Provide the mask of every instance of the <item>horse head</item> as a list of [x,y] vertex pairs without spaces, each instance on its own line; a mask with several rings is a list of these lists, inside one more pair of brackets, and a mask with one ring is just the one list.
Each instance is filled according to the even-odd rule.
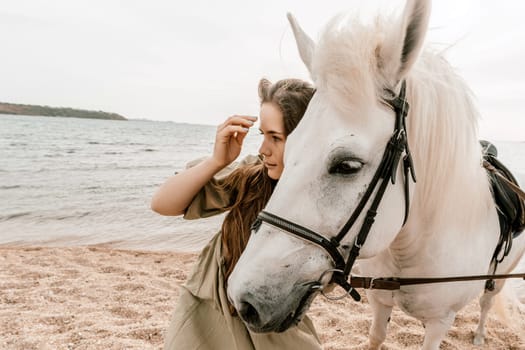
[[[287,140],[285,155],[285,169],[264,211],[290,222],[296,223],[329,240],[335,238],[366,194],[383,161],[387,147],[396,129],[396,113],[389,101],[401,93],[403,83],[409,76],[420,54],[428,24],[430,9],[430,0],[409,0],[401,16],[393,20],[378,20],[371,25],[356,23],[342,25],[342,17],[337,17],[328,24],[318,43],[309,38],[290,14],[289,18],[301,57],[316,85],[316,92],[301,122]],[[334,257],[317,245],[291,234],[282,228],[263,220],[254,230],[247,246],[228,281],[228,296],[247,326],[256,332],[283,331],[300,321],[318,291],[331,281],[331,271],[334,267]],[[360,247],[359,258],[370,258],[387,248],[396,237],[404,224],[406,199],[404,181],[399,180],[385,188],[376,211],[375,221],[371,227],[366,242]],[[348,257],[378,189],[372,189],[371,197],[337,245],[338,252],[344,259]],[[392,178],[401,179],[405,177],[402,166],[396,166],[393,170]]]

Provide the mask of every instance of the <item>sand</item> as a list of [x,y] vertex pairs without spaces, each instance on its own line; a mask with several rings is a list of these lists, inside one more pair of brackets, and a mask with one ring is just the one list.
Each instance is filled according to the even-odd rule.
[[[177,301],[178,293],[177,285],[185,280],[189,270],[196,258],[196,254],[116,250],[101,246],[64,248],[0,246],[0,349],[96,349],[161,349],[164,331],[168,325],[173,307]],[[341,301],[329,301],[323,298],[317,298],[309,312],[318,330],[326,350],[347,349],[366,349],[368,329],[371,323],[370,308],[366,301],[357,303],[348,298]],[[487,323],[487,341],[484,347],[471,346],[471,339],[479,317],[477,301],[473,301],[459,313],[454,324],[443,343],[440,349],[525,349],[525,342],[519,330],[525,316],[519,313],[513,315],[513,328],[506,326],[492,313]],[[423,324],[394,308],[384,349],[418,349],[422,343],[424,331]]]

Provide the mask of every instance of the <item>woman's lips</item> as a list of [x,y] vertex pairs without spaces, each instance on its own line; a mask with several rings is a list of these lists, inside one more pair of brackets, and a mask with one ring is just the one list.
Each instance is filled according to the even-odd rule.
[[265,162],[264,164],[267,168],[271,168],[276,166],[276,164],[269,163]]

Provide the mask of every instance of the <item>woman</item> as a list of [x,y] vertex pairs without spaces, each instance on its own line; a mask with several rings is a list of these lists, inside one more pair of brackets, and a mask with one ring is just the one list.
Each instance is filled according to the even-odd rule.
[[235,170],[231,164],[240,154],[244,139],[257,118],[248,116],[232,116],[218,127],[213,155],[197,164],[190,164],[189,168],[167,180],[159,189],[152,199],[152,209],[163,215],[183,215],[187,219],[202,218],[228,211],[220,231],[201,253],[194,269],[181,291],[181,295],[165,338],[165,349],[201,350],[244,350],[299,349],[304,350],[321,349],[313,324],[307,317],[296,327],[282,333],[259,334],[250,332],[236,314],[226,295],[226,282],[247,243],[250,233],[250,227],[267,202],[283,170],[283,155],[286,138],[296,126],[303,115],[314,91],[308,83],[295,79],[288,79],[272,84],[265,78],[259,82],[260,112],[260,130],[264,138],[259,150],[261,158],[247,156]]

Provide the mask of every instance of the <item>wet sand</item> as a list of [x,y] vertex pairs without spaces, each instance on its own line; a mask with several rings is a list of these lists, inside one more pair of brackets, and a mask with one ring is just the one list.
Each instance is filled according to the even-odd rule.
[[[178,293],[177,285],[184,282],[197,255],[192,253],[173,253],[118,250],[100,246],[64,248],[0,246],[0,349],[40,350],[55,349],[87,349],[91,350],[124,349],[161,349],[164,331],[168,325],[173,307],[177,301]],[[371,312],[365,297],[363,302],[357,304],[348,298],[341,301],[330,301],[318,297],[310,309],[309,315],[313,320],[326,350],[366,349],[367,334],[371,323]],[[492,312],[487,323],[487,340],[484,348],[471,345],[472,334],[476,327],[479,315],[477,301],[473,301],[459,313],[454,324],[443,343],[440,349],[525,349],[525,337],[522,333],[525,316],[517,311],[512,317],[512,327],[505,326]],[[421,323],[394,308],[384,349],[418,349],[423,342],[424,329]]]

